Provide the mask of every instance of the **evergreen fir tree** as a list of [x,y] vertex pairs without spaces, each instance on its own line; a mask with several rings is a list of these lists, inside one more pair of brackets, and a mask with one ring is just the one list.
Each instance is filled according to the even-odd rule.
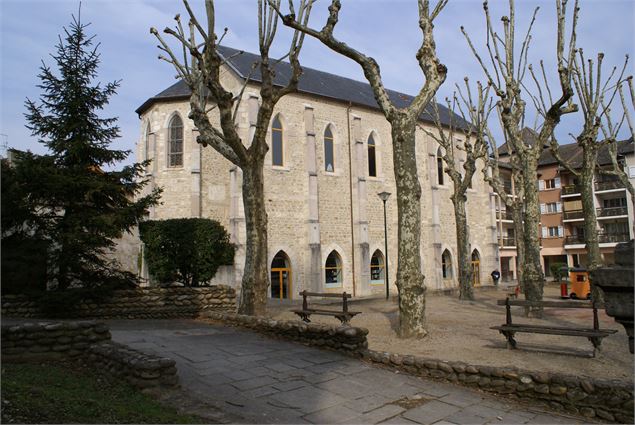
[[24,182],[31,201],[38,205],[38,228],[50,240],[49,275],[60,290],[76,285],[95,286],[130,276],[118,271],[116,265],[106,259],[104,254],[115,245],[113,240],[132,228],[146,214],[149,207],[158,203],[160,191],[156,190],[149,194],[135,198],[141,191],[146,182],[140,179],[141,172],[148,163],[136,163],[116,171],[109,171],[119,162],[127,158],[131,151],[110,149],[110,143],[119,136],[116,118],[102,118],[98,115],[116,93],[119,81],[106,84],[95,83],[100,57],[91,37],[86,35],[86,26],[73,16],[70,28],[64,28],[65,38],[60,37],[54,57],[57,73],[43,62],[39,76],[42,93],[39,104],[27,99],[27,127],[50,151],[50,155],[38,156],[30,154],[22,155],[17,166],[28,181]]

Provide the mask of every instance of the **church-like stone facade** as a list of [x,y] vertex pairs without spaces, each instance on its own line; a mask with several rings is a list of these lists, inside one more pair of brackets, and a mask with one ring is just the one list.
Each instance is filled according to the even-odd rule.
[[[377,194],[384,191],[392,193],[386,204],[388,243],[389,280],[391,293],[396,294],[395,279],[397,268],[397,201],[393,170],[390,126],[378,109],[355,98],[347,98],[346,90],[333,97],[300,83],[300,92],[283,97],[276,106],[274,116],[282,130],[275,129],[276,145],[272,146],[271,125],[269,139],[270,150],[265,162],[265,196],[269,221],[269,263],[272,269],[271,297],[298,298],[299,291],[347,292],[359,297],[384,292],[384,227],[383,204]],[[153,159],[147,171],[151,186],[163,187],[162,203],[151,211],[150,218],[205,217],[220,221],[228,230],[237,248],[234,267],[214,279],[240,289],[245,250],[244,216],[241,189],[241,171],[210,147],[203,148],[196,143],[197,131],[188,117],[189,99],[183,82],[177,84],[145,102],[137,111],[141,121],[141,135],[137,150],[138,160]],[[432,291],[457,287],[456,240],[453,206],[450,199],[453,189],[449,176],[438,176],[438,144],[419,128],[417,132],[419,175],[422,188],[422,238],[421,253],[426,286]],[[468,195],[468,216],[473,257],[480,285],[491,285],[490,271],[499,268],[493,193],[481,177],[480,165]],[[237,129],[246,142],[253,134],[259,101],[256,81],[247,85],[237,116]],[[305,68],[303,79],[311,79],[314,87],[334,81],[350,88],[371,91],[366,84]],[[221,78],[226,86],[237,94],[244,83],[240,63],[230,62]],[[421,124],[432,130],[434,126],[422,119]]]

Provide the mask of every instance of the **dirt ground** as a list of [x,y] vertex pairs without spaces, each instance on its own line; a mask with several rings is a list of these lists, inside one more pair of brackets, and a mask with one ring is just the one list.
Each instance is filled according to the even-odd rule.
[[[396,300],[375,299],[357,300],[351,303],[349,310],[363,312],[351,320],[351,325],[369,329],[369,348],[374,350],[416,355],[442,360],[461,361],[474,365],[513,366],[526,370],[557,372],[603,379],[618,379],[632,381],[634,376],[633,355],[629,353],[627,338],[624,328],[605,314],[604,310],[599,311],[600,328],[618,329],[617,333],[603,339],[601,355],[593,359],[593,346],[586,338],[522,333],[516,334],[518,349],[512,350],[506,349],[506,339],[497,331],[489,328],[505,323],[505,307],[496,305],[496,300],[506,298],[504,288],[476,290],[475,300],[471,302],[459,301],[457,295],[431,294],[427,296],[426,316],[429,335],[421,340],[401,339],[396,336],[395,330],[398,324],[398,308]],[[522,307],[512,307],[512,316],[514,323],[539,324],[557,326],[575,326],[592,327],[592,309],[545,309],[544,319],[524,318]],[[297,320],[297,316],[289,311],[291,307],[290,303],[274,304],[269,306],[269,314],[272,318]],[[545,299],[559,300],[559,286],[547,285],[545,289]],[[333,317],[311,316],[312,322],[338,325],[339,321]]]

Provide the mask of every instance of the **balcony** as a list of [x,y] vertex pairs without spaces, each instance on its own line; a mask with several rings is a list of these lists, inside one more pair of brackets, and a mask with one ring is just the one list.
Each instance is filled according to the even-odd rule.
[[628,211],[626,206],[618,206],[620,207],[597,208],[596,213],[597,218],[606,218],[620,216],[628,216]]
[[613,243],[626,242],[630,240],[630,235],[627,233],[601,233],[598,235],[599,243]]
[[584,219],[584,215],[582,210],[572,210],[568,211],[564,211],[563,214],[563,220],[582,220]]
[[595,182],[595,191],[597,192],[608,191],[612,191],[625,189],[624,185],[618,180],[609,179],[605,180],[600,180]]
[[585,235],[571,235],[565,237],[565,245],[570,245],[585,244],[586,242],[584,236]]
[[[614,243],[625,242],[629,240],[630,236],[628,233],[598,233],[598,243]],[[565,237],[565,245],[585,245],[586,241],[584,235],[571,235]]]
[[511,211],[503,210],[497,210],[496,213],[497,220],[502,220],[513,221],[513,215]]
[[[515,237],[503,237],[502,240],[502,247],[516,247],[516,241]],[[499,241],[501,240],[500,238]]]
[[566,185],[568,186],[563,186],[561,189],[561,195],[562,197],[567,196],[580,195],[581,191],[579,185]]

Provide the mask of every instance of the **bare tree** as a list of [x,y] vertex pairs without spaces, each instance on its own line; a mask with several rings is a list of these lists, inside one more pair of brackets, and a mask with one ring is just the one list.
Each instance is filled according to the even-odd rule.
[[[466,210],[467,197],[466,193],[471,184],[477,168],[477,161],[486,159],[488,152],[487,132],[486,132],[488,117],[493,108],[489,92],[489,85],[485,88],[478,82],[477,98],[475,103],[467,78],[465,78],[465,93],[457,86],[458,92],[461,99],[460,103],[455,93],[452,100],[446,99],[448,110],[453,112],[450,116],[449,126],[444,126],[441,122],[438,106],[435,98],[433,103],[437,130],[436,134],[422,127],[420,128],[438,143],[443,149],[444,172],[449,176],[453,183],[453,192],[450,198],[453,202],[457,240],[459,288],[459,300],[473,300],[473,273],[471,263],[471,248]],[[458,109],[463,119],[461,125],[457,127],[454,111]]]
[[[254,132],[251,140],[243,140],[236,129],[236,118],[245,88],[250,81],[248,77],[239,92],[235,93],[224,87],[221,81],[221,72],[228,59],[220,54],[218,48],[227,30],[219,37],[215,29],[215,13],[213,0],[205,0],[207,30],[203,27],[194,15],[187,0],[183,1],[189,17],[187,34],[184,29],[179,15],[175,16],[176,29],[165,28],[164,32],[177,40],[182,54],[181,60],[154,27],[151,31],[159,41],[159,49],[165,54],[158,57],[173,65],[179,77],[187,84],[191,91],[189,115],[199,132],[196,141],[204,146],[210,145],[225,158],[242,170],[243,176],[242,190],[246,225],[246,258],[242,283],[239,312],[243,314],[262,314],[266,310],[267,290],[269,281],[267,259],[267,216],[264,198],[264,158],[269,148],[266,139],[269,125],[275,105],[285,95],[295,91],[302,71],[299,60],[304,35],[296,30],[291,42],[288,53],[282,58],[276,60],[270,59],[269,52],[277,31],[278,17],[273,8],[279,6],[280,0],[276,0],[267,4],[265,0],[258,0],[259,41],[260,61],[253,66],[260,70],[260,102]],[[273,84],[277,67],[285,57],[290,61],[291,75],[283,87]],[[217,109],[220,128],[211,121],[210,112]],[[305,10],[307,18],[310,11],[310,3]],[[304,21],[302,13],[298,19]],[[202,42],[196,40],[200,35]]]
[[[585,60],[583,50],[579,48],[573,62],[573,80],[583,116],[583,128],[575,138],[577,144],[582,150],[582,161],[581,166],[577,168],[560,155],[557,140],[553,136],[550,146],[553,155],[566,170],[577,178],[579,183],[584,221],[584,231],[587,254],[587,271],[594,271],[603,263],[599,245],[599,237],[593,189],[594,177],[598,167],[597,160],[598,152],[611,141],[615,141],[621,125],[614,125],[609,115],[611,102],[617,97],[622,78],[624,74],[628,60],[626,59],[621,72],[615,81],[617,66],[613,68],[607,79],[603,82],[602,75],[603,52],[598,54],[596,63],[591,59]],[[545,112],[543,98],[537,97],[536,103],[541,114]],[[594,300],[601,300],[603,294],[593,286],[592,291]],[[600,131],[605,132],[603,141],[598,141]],[[604,120],[609,125],[603,125]]]
[[[531,32],[538,10],[535,11],[517,55],[515,34],[516,26],[514,0],[509,0],[509,16],[502,17],[503,27],[503,37],[495,32],[490,17],[488,2],[483,3],[487,30],[487,40],[486,45],[491,67],[485,64],[463,27],[462,31],[473,53],[484,72],[498,99],[497,105],[504,133],[510,149],[516,157],[515,164],[524,178],[518,180],[522,185],[524,210],[523,219],[523,238],[517,242],[524,245],[524,260],[522,264],[522,277],[521,286],[527,299],[531,301],[542,301],[544,276],[540,260],[540,236],[539,231],[540,213],[536,177],[538,162],[544,146],[548,144],[555,128],[564,114],[575,112],[578,108],[572,101],[573,91],[571,84],[571,65],[574,58],[578,7],[575,1],[571,34],[567,53],[565,49],[565,22],[567,0],[556,0],[557,18],[557,27],[556,50],[561,94],[555,101],[548,89],[549,105],[545,110],[534,145],[525,142],[522,136],[526,111],[526,102],[523,97],[524,79],[527,69],[533,68],[528,63],[527,55],[531,39]],[[536,314],[541,315],[541,309],[536,309]],[[541,68],[545,76],[544,67],[541,61]]]
[[398,256],[397,285],[399,292],[399,303],[400,319],[399,336],[404,337],[424,337],[427,333],[425,325],[425,292],[424,277],[421,271],[420,247],[421,239],[421,190],[417,171],[415,141],[416,125],[421,114],[433,98],[440,85],[445,81],[447,69],[439,60],[436,53],[436,46],[433,34],[433,22],[446,5],[448,0],[439,0],[434,8],[430,9],[429,0],[418,0],[419,24],[423,38],[421,45],[417,52],[416,57],[426,79],[424,85],[408,107],[398,109],[390,99],[380,74],[380,68],[375,60],[335,38],[333,32],[338,22],[341,5],[340,0],[332,0],[328,9],[329,13],[325,26],[319,31],[311,28],[299,18],[309,15],[307,10],[316,0],[301,0],[297,16],[292,0],[289,0],[289,14],[285,15],[277,8],[284,24],[317,39],[332,50],[353,60],[360,65],[373,91],[376,101],[391,127],[394,169],[397,191],[398,215]]
[[[624,165],[620,163],[619,159],[617,141],[615,137],[611,138],[610,134],[617,134],[611,120],[611,116],[610,111],[607,111],[607,127],[603,127],[603,133],[608,145],[610,159],[612,163],[612,169],[604,169],[601,171],[605,174],[616,176],[619,180],[627,189],[630,195],[631,203],[635,208],[635,189],[631,183],[628,175],[624,169]],[[629,89],[630,105],[627,101],[623,91],[624,81],[619,86],[619,93],[623,111],[623,115],[622,120],[626,119],[629,129],[631,137],[631,143],[635,143],[635,132],[633,120],[630,111],[635,109],[635,91],[633,85],[633,77],[630,76],[625,79]],[[635,235],[635,221],[633,231]]]

